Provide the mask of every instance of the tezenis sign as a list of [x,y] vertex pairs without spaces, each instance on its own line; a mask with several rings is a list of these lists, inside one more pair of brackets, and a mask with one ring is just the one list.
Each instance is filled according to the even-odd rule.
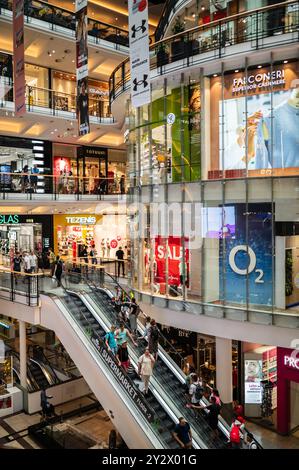
[[0,215],[0,225],[13,224],[19,224],[19,216],[17,215]]

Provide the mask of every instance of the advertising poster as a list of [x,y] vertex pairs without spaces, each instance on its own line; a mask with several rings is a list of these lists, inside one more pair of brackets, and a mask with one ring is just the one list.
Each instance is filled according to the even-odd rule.
[[199,84],[189,85],[189,98],[188,102],[189,108],[189,122],[188,124],[190,136],[190,163],[191,181],[196,179],[200,179],[201,150],[201,92]]
[[[251,305],[272,305],[272,274],[273,270],[272,261],[272,215],[270,203],[248,204],[248,206],[242,203],[238,203],[234,205],[235,219],[235,227],[233,227],[233,218],[230,206],[224,206],[224,211],[228,211],[229,218],[230,222],[228,226],[231,231],[231,236],[219,237],[219,252],[220,300],[238,304],[246,304],[247,300]],[[216,231],[211,230],[212,234],[214,232],[216,237]]]
[[248,359],[250,360],[245,360],[245,381],[244,379],[245,387],[245,404],[261,404],[262,400],[262,388],[261,384],[262,376],[262,361],[260,360]]
[[[155,278],[154,276],[155,283],[166,283],[166,257],[168,254],[168,285],[178,286],[185,283],[188,288],[189,284],[189,274],[190,270],[189,261],[189,255],[188,240],[185,238],[185,264],[182,260],[183,252],[183,241],[181,237],[173,237],[171,236],[167,239],[159,236],[155,238]],[[166,242],[168,242],[168,246],[166,246]]]
[[[298,108],[299,104],[299,79],[298,62],[276,66],[249,70],[246,77],[245,72],[231,73],[224,76],[224,87],[222,91],[221,77],[211,78],[211,129],[219,129],[218,135],[214,132],[211,141],[211,170],[226,170],[226,176],[231,177],[236,173],[246,169],[254,175],[265,174],[266,169],[278,169],[283,170],[298,167],[299,142],[298,138],[299,118]],[[247,140],[247,154],[246,151],[246,138]],[[212,177],[212,171],[208,177]]]
[[80,136],[90,133],[88,97],[88,44],[87,15],[87,0],[77,0],[76,3],[76,68],[77,90],[77,106],[78,132]]
[[149,46],[148,12],[148,0],[128,0],[129,25],[130,39],[130,59],[131,81],[131,93],[132,105],[135,107],[139,107],[146,104],[149,104],[151,99],[150,88],[150,69]]
[[13,68],[14,72],[14,91],[15,111],[15,115],[19,116],[23,115],[26,111],[25,96],[25,79],[24,56],[24,0],[13,0],[13,44],[14,64]]

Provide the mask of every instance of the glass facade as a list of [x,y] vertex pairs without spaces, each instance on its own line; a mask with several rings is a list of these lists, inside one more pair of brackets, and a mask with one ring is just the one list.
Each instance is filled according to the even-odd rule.
[[277,63],[249,66],[236,70],[223,70],[210,76],[194,72],[157,80],[152,83],[152,103],[135,111],[128,104],[127,111],[130,130],[128,141],[128,174],[130,185],[129,217],[132,243],[132,285],[137,291],[166,299],[187,301],[208,309],[212,306],[214,312],[225,307],[267,312],[299,310],[299,238],[298,207],[299,143],[298,139],[299,119],[298,62],[286,59]]

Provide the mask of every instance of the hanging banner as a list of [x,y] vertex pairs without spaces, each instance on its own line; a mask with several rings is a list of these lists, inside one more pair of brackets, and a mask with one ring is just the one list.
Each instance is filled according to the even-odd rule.
[[131,81],[131,94],[132,104],[135,108],[150,103],[150,70],[149,47],[148,11],[148,0],[129,0],[128,3],[129,21],[130,41],[130,59]]
[[78,132],[80,136],[90,133],[88,97],[88,51],[87,18],[87,0],[77,0],[76,3],[76,69],[77,91],[77,106]]
[[14,91],[15,111],[15,115],[19,116],[23,115],[26,111],[25,96],[25,80],[24,57],[24,0],[13,0],[13,41],[14,67]]

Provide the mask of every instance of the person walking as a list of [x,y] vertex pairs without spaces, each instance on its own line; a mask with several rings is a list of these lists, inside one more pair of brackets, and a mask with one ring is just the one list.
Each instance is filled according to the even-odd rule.
[[37,257],[34,251],[32,249],[29,256],[30,262],[30,267],[31,273],[36,273],[37,271]]
[[105,336],[105,343],[109,351],[110,351],[115,355],[116,355],[118,350],[116,338],[115,337],[116,329],[115,325],[111,325],[110,330]]
[[59,287],[63,284],[61,284],[61,279],[63,271],[63,260],[58,256],[57,255],[56,262],[55,277],[57,281],[57,287]]
[[[27,252],[23,252],[23,256],[24,270],[25,274],[30,274],[31,272],[31,267],[30,258]],[[28,278],[26,275],[24,281],[28,280]]]
[[[15,271],[15,273],[21,273],[21,267],[22,259],[19,252],[16,252],[15,256],[13,260],[13,271]],[[16,285],[18,283],[18,279],[19,275],[18,274],[14,274],[15,280]]]
[[40,396],[40,403],[42,411],[43,417],[44,419],[53,415],[54,415],[54,409],[53,405],[48,402],[49,399],[54,398],[51,396],[47,396],[45,388],[42,388]]
[[155,361],[154,357],[150,354],[148,346],[144,352],[144,354],[139,357],[138,364],[138,373],[141,377],[142,380],[144,384],[144,394],[146,395],[148,394],[148,390],[150,379],[153,373],[153,368]]
[[124,322],[121,322],[119,327],[115,332],[115,336],[117,341],[117,345],[120,346],[125,342],[127,343],[127,342],[129,338],[136,347],[137,345],[137,344],[134,340],[131,334],[125,327]]
[[45,269],[44,262],[44,258],[42,253],[40,252],[38,252],[37,255],[37,271],[38,273],[40,269],[41,270],[43,275],[44,275],[44,267]]
[[148,341],[149,349],[150,353],[154,356],[156,362],[158,358],[159,333],[159,332],[155,319],[152,319],[150,323],[150,327],[148,331]]
[[173,434],[174,439],[178,442],[181,448],[186,449],[191,449],[192,445],[192,434],[190,426],[188,422],[183,417],[179,417],[179,422],[175,427]]
[[119,366],[123,367],[126,373],[127,373],[130,363],[128,351],[127,346],[127,341],[125,341],[120,345],[118,347],[117,354],[116,356],[118,360]]
[[122,267],[122,272],[123,278],[125,275],[125,271],[124,254],[125,254],[121,246],[116,252],[117,263],[118,267],[118,277],[120,277],[120,272]]
[[38,177],[38,175],[40,172],[38,167],[37,164],[34,164],[33,168],[31,170],[30,183],[34,193],[36,193],[37,189]]
[[49,247],[48,258],[50,266],[50,276],[53,278],[56,265],[56,257],[51,247],[50,249]]

